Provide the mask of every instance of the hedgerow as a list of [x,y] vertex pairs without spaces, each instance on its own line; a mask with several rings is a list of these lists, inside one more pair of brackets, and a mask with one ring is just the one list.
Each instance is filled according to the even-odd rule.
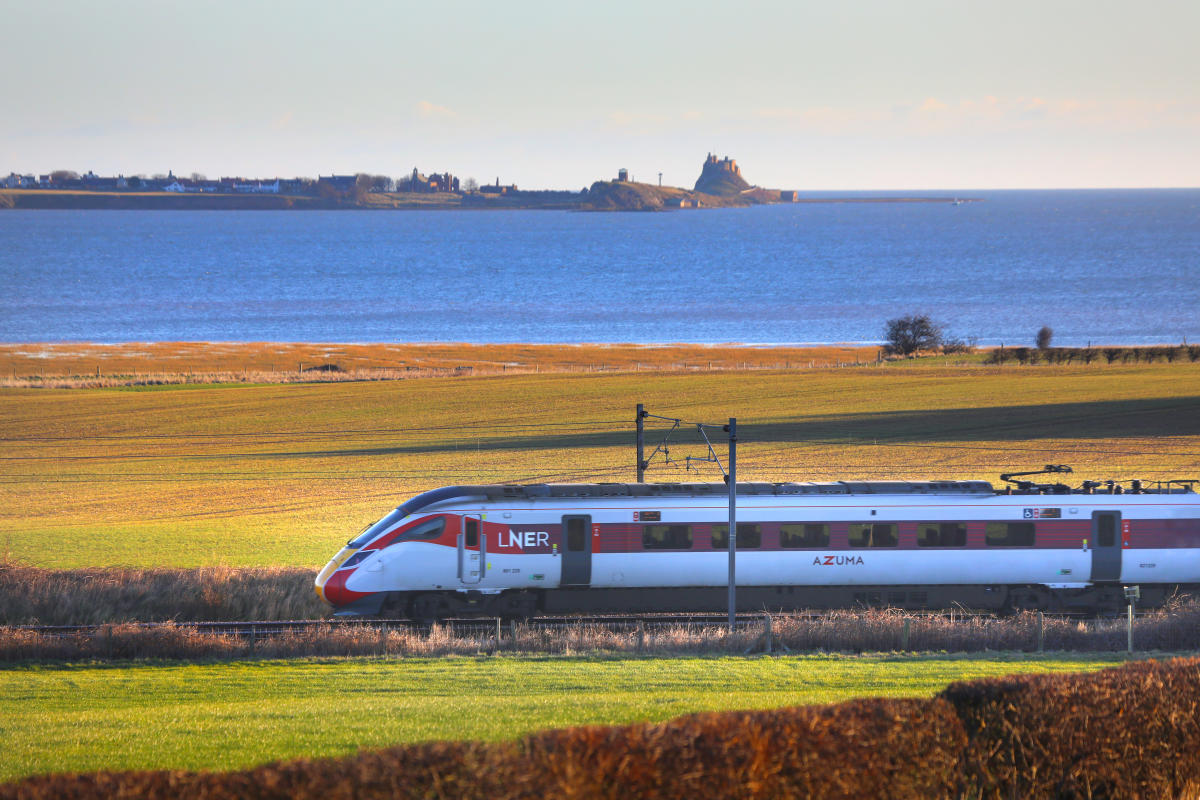
[[1176,798],[1200,791],[1200,658],[1163,662],[1145,661],[1086,675],[1016,676],[953,684],[940,695],[957,709],[969,739],[963,774],[980,798]]

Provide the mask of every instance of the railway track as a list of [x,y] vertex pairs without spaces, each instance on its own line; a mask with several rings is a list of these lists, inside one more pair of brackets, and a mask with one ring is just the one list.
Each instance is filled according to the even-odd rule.
[[[405,618],[337,618],[313,620],[279,620],[180,622],[136,622],[75,625],[18,625],[2,626],[10,629],[28,631],[51,637],[66,637],[102,634],[105,630],[117,625],[149,630],[171,627],[202,635],[252,637],[270,637],[325,628],[367,628],[427,634],[436,624],[453,635],[494,634],[498,629],[507,632],[517,625],[529,630],[556,630],[574,627],[624,632],[645,629],[724,627],[729,623],[727,614],[691,614],[685,615],[641,614],[637,615],[564,616],[540,616],[517,622],[496,617],[449,618],[433,624]],[[957,611],[924,612],[918,616],[956,619],[999,619],[993,613]],[[765,613],[745,613],[736,615],[736,627],[757,627],[763,624]],[[822,613],[783,613],[770,615],[773,620],[799,619],[812,620],[827,616]],[[1088,616],[1075,613],[1047,613],[1046,616],[1073,618]],[[903,611],[904,615],[919,615]]]

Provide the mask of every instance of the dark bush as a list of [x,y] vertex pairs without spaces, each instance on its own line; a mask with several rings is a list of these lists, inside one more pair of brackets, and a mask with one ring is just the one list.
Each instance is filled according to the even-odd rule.
[[714,798],[934,798],[955,796],[965,735],[953,708],[943,702],[911,699],[868,699],[829,706],[685,716],[662,724],[612,728],[592,727],[553,731],[528,738],[524,748],[536,773],[546,774],[551,797],[617,798]]
[[1040,350],[1045,350],[1050,347],[1053,337],[1053,330],[1048,326],[1042,326],[1036,334],[1035,341],[1036,347]]
[[984,363],[987,364],[1001,365],[1008,361],[1012,353],[1001,346],[990,351],[986,357]]
[[969,738],[964,770],[969,796],[983,798],[1174,798],[1200,786],[1200,661],[1195,658],[1162,663],[1141,662],[1092,674],[1019,676],[953,684],[940,695],[956,708]]

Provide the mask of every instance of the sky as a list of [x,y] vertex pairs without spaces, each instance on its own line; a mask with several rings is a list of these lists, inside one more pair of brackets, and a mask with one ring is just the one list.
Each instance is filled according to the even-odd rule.
[[0,175],[70,169],[81,173],[285,177],[362,172],[400,176],[417,168],[532,188],[578,189],[627,167],[635,180],[691,187],[708,152],[736,158],[752,184],[812,191],[1200,186],[1200,3],[1193,0],[1005,0],[797,0],[729,2],[446,0],[413,2],[212,0],[0,0],[5,68],[0,75]]

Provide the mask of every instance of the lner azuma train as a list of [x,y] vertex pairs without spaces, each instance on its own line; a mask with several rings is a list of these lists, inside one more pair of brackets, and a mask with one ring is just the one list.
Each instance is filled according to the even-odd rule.
[[[985,610],[1117,611],[1126,604],[1126,588],[1140,587],[1139,607],[1155,607],[1179,593],[1200,593],[1200,500],[1192,480],[1147,484],[1086,481],[1080,488],[1003,477],[1013,484],[999,491],[985,481],[840,481],[824,483],[738,483],[736,498],[737,601],[740,611],[882,606],[913,609],[961,606]],[[724,611],[728,576],[728,487],[723,484],[563,484],[451,486],[417,495],[352,539],[316,576],[316,591],[340,614],[399,614],[427,620],[456,615],[530,616],[538,613]]]

